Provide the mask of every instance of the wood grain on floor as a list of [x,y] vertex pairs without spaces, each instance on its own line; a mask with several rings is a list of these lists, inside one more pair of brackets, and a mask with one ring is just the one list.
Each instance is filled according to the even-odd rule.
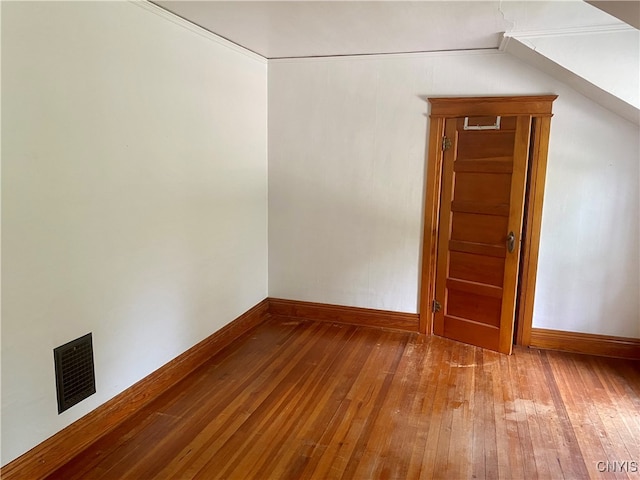
[[50,476],[54,479],[427,479],[432,478],[527,479],[640,478],[640,362],[520,348],[510,357],[440,338],[377,329],[274,317],[244,336]]

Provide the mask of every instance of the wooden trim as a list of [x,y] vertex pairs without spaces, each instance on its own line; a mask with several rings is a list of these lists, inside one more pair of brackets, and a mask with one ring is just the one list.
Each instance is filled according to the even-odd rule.
[[15,480],[27,478],[33,480],[44,478],[53,472],[156,398],[242,335],[265,321],[268,316],[268,299],[261,302],[224,327],[102,405],[0,469],[0,474],[3,480]]
[[451,211],[454,188],[455,179],[454,166],[457,156],[458,143],[459,139],[457,128],[458,118],[446,118],[444,135],[452,142],[450,148],[444,152],[440,159],[441,165],[440,194],[437,205],[439,221],[436,228],[436,236],[433,278],[433,299],[438,301],[441,305],[440,311],[433,313],[433,333],[442,336],[446,336],[445,329],[445,312],[447,308],[448,300],[446,296],[446,279],[447,275],[437,276],[438,271],[448,272],[449,259],[447,255],[437,255],[438,251],[447,251],[452,229],[452,218]]
[[433,333],[433,319],[434,315],[431,309],[431,303],[435,296],[435,282],[437,251],[437,238],[439,219],[439,204],[441,185],[441,173],[443,152],[442,147],[442,139],[444,135],[445,120],[441,118],[431,118],[429,142],[426,160],[424,229],[422,253],[422,264],[420,282],[420,299],[419,332],[428,335]]
[[321,321],[387,329],[414,332],[418,332],[419,324],[419,314],[396,312],[363,308],[342,306],[291,300],[269,298],[269,315],[298,318],[317,321]]
[[534,120],[534,128],[533,151],[531,152],[530,181],[528,189],[528,206],[525,220],[526,234],[523,243],[522,269],[519,290],[519,300],[516,339],[516,344],[526,346],[530,345],[538,261],[544,192],[546,176],[551,117],[541,117]]
[[431,117],[445,117],[491,115],[500,115],[505,116],[521,115],[542,116],[552,114],[552,103],[558,95],[544,95],[542,96],[519,96],[497,97],[482,97],[428,98],[431,105]]
[[640,360],[640,339],[623,337],[545,329],[537,328],[532,328],[531,333],[530,346],[538,348],[564,351],[584,354],[619,358]]

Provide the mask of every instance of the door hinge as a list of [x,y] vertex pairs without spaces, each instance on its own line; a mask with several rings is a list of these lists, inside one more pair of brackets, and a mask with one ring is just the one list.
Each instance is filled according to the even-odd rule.
[[437,313],[441,311],[442,307],[440,303],[436,300],[434,299],[432,303],[432,311],[433,313]]
[[452,144],[451,140],[448,137],[444,136],[442,140],[442,150],[445,151],[451,148]]

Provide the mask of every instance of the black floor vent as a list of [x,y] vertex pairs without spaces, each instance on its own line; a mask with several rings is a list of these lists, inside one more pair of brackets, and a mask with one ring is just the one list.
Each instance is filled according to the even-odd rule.
[[58,410],[59,414],[96,392],[92,340],[92,333],[86,335],[54,349]]

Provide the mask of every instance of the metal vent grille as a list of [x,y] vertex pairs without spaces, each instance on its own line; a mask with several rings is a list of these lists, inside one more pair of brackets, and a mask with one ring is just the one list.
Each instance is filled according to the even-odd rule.
[[92,340],[92,333],[86,335],[54,349],[58,410],[59,414],[96,392]]

